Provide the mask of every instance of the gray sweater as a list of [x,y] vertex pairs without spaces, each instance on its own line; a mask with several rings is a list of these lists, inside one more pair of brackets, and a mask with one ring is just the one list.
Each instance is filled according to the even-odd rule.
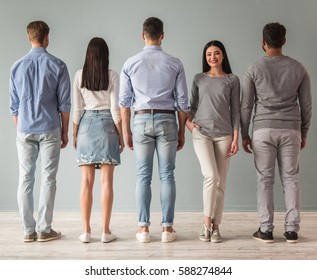
[[201,127],[199,132],[211,137],[217,137],[230,135],[233,133],[233,129],[239,129],[240,115],[239,116],[240,106],[240,85],[239,78],[233,74],[229,74],[224,77],[213,77],[204,73],[200,73],[195,75],[192,86],[191,107],[191,116],[193,117],[193,121]]
[[250,66],[244,75],[242,89],[241,112],[241,133],[243,139],[249,139],[249,126],[253,109],[254,107],[253,126],[253,131],[262,128],[296,129],[301,130],[302,137],[306,139],[311,120],[312,110],[312,101],[309,75],[303,65],[294,59],[284,55],[280,56],[265,56],[254,64]]

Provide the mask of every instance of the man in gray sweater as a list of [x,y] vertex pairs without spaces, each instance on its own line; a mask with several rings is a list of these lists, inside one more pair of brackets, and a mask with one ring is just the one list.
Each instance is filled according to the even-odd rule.
[[[260,220],[260,228],[253,234],[253,238],[269,243],[274,242],[273,233],[274,206],[273,201],[273,189],[275,173],[275,164],[277,160],[281,180],[283,185],[284,198],[286,210],[284,236],[289,243],[297,243],[300,219],[300,194],[299,171],[299,159],[300,151],[306,145],[307,135],[311,120],[312,110],[312,101],[309,75],[303,65],[290,57],[283,55],[282,48],[285,43],[286,28],[278,23],[268,23],[263,30],[263,40],[262,45],[266,55],[248,68],[243,78],[241,108],[241,131],[244,149],[248,154],[253,152],[257,176],[257,191],[258,209]],[[252,142],[249,134],[249,125],[253,109],[254,107]]]

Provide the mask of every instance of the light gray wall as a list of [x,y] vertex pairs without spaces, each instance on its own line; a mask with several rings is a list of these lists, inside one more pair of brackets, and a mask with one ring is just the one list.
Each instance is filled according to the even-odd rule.
[[[195,74],[201,71],[201,54],[205,43],[212,39],[221,40],[226,46],[233,71],[241,78],[247,66],[263,56],[261,45],[261,30],[267,22],[279,21],[287,27],[287,42],[284,53],[297,59],[305,65],[311,75],[315,109],[315,96],[317,67],[316,54],[317,46],[316,21],[317,2],[313,0],[226,0],[222,1],[204,0],[133,0],[62,0],[0,0],[0,28],[1,40],[0,63],[0,123],[1,127],[0,142],[1,151],[0,170],[0,211],[16,210],[16,192],[18,180],[18,167],[15,140],[16,132],[9,113],[9,94],[8,90],[9,70],[12,64],[30,49],[25,28],[30,21],[41,19],[47,22],[51,29],[48,51],[65,61],[69,68],[71,79],[77,69],[82,67],[87,44],[92,37],[101,36],[109,43],[111,67],[119,73],[125,60],[142,49],[141,30],[144,19],[150,16],[160,17],[165,22],[165,39],[163,43],[164,50],[180,58],[184,64],[189,90]],[[176,170],[177,192],[176,211],[202,211],[202,178],[199,165],[193,150],[190,134],[186,132],[186,144],[184,149],[178,153]],[[228,180],[225,205],[225,211],[256,211],[256,179],[252,156],[246,155],[242,150],[232,160]],[[75,162],[75,153],[70,143],[61,156],[56,203],[56,210],[79,210],[79,199],[80,171]],[[301,156],[302,210],[317,211],[316,164],[317,147],[316,142],[316,115],[314,115],[307,145]],[[122,155],[122,165],[115,170],[115,192],[114,211],[135,211],[134,189],[135,185],[135,169],[133,152],[126,149]],[[153,189],[152,210],[160,210],[158,177],[155,169],[153,180]],[[275,192],[276,209],[283,210],[283,199],[281,185],[277,176]],[[94,209],[99,209],[99,180],[96,176]],[[37,202],[38,186],[37,182],[35,194]],[[70,140],[72,134],[70,125]]]

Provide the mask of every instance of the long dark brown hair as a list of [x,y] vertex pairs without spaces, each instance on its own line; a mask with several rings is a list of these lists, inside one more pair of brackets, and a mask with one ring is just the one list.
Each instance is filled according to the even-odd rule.
[[109,49],[107,44],[104,39],[96,37],[92,38],[88,45],[86,53],[85,62],[83,67],[81,87],[84,87],[92,91],[96,91],[107,90],[109,85],[109,77],[108,73],[109,67]]

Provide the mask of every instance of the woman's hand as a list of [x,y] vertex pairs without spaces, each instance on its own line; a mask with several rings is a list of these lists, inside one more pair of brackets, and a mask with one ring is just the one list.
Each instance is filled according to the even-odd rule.
[[233,141],[232,141],[231,145],[230,150],[227,155],[228,156],[230,157],[234,155],[239,151],[238,142],[239,141],[235,140]]
[[77,140],[77,137],[75,136],[73,136],[73,146],[76,151]]
[[120,137],[119,143],[119,147],[120,153],[122,153],[124,149],[125,146],[123,138],[124,137]]
[[230,150],[227,155],[228,156],[230,157],[234,155],[239,151],[238,138],[238,134],[239,132],[237,128],[235,130],[234,128],[232,139],[233,139],[231,145]]
[[195,128],[199,129],[200,127],[200,126],[193,122],[188,119],[186,121],[186,126],[192,134],[192,130]]

